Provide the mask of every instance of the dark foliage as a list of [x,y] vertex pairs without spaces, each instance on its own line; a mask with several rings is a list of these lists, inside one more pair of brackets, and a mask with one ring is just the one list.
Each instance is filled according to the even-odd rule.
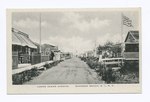
[[114,66],[108,66],[106,67],[102,64],[98,62],[96,58],[90,57],[81,57],[81,60],[85,61],[91,69],[95,69],[95,70],[101,78],[103,80],[107,83],[109,84],[110,83],[126,83],[124,84],[133,83],[137,83],[139,82],[138,78],[139,80],[139,66],[138,61],[125,61],[124,66],[122,66],[120,70],[113,70],[112,67]]
[[15,85],[19,84],[23,84],[25,82],[30,80],[34,77],[38,76],[40,73],[36,67],[34,68],[30,69],[32,70],[27,70],[17,74],[13,75],[12,76],[13,84],[17,84]]

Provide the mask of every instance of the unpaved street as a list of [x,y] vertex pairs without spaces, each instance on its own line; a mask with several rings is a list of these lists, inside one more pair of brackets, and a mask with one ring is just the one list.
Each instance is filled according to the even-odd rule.
[[49,69],[45,71],[40,75],[32,80],[24,84],[100,84],[104,82],[102,81],[98,78],[97,74],[94,70],[90,69],[86,63],[82,61],[78,58],[74,57],[74,58],[66,60],[60,63],[56,66]]

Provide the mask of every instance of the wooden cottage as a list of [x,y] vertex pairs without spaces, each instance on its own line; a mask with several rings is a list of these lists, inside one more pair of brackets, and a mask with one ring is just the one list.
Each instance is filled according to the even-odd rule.
[[24,64],[30,64],[31,62],[31,56],[32,52],[36,52],[37,51],[37,47],[35,45],[30,39],[28,35],[28,34],[25,33],[17,30],[13,28],[12,29],[12,67],[14,68],[18,68],[18,63],[19,65]]
[[125,40],[125,43],[124,54],[123,54],[125,59],[128,60],[139,60],[139,31],[129,31]]
[[125,43],[124,49],[123,56],[125,59],[125,67],[131,69],[129,70],[134,70],[138,71],[139,69],[139,31],[129,31],[126,38],[124,43]]

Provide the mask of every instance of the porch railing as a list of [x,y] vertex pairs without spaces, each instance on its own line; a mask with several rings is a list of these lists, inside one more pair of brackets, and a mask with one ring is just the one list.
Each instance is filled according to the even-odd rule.
[[126,60],[138,60],[139,58],[139,52],[124,52],[123,55]]

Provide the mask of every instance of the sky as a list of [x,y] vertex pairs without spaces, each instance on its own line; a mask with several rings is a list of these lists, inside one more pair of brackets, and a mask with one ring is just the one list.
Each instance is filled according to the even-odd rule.
[[[127,11],[113,10],[113,12],[110,8],[110,10],[104,10],[80,11],[61,11],[33,12],[27,11],[29,12],[13,12],[12,15],[12,27],[13,27],[28,34],[31,40],[38,43],[40,42],[40,14],[41,16],[41,43],[44,44],[44,43],[51,44],[57,46],[61,50],[65,52],[75,52],[82,53],[86,51],[92,50],[96,47],[94,46],[102,45],[109,41],[114,42],[112,43],[122,42],[122,33],[124,34],[123,36],[125,39],[126,33],[130,30],[138,30],[139,28],[139,13],[138,11],[126,10]],[[121,20],[122,22],[121,14],[123,14],[131,19],[133,27],[121,26]]]

